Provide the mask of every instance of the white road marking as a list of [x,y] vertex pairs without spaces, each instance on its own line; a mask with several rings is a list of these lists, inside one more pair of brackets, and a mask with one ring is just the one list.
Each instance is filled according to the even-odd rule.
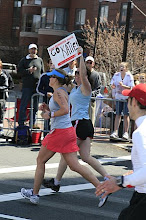
[[[36,165],[30,165],[32,166],[27,166],[17,167],[3,168],[0,169],[0,174],[9,173],[17,172],[32,171],[36,169]],[[46,164],[46,168],[48,169],[51,168],[49,169],[53,168],[57,168],[59,164],[60,163],[54,163],[50,164]]]
[[[36,165],[33,165],[29,166],[16,167],[4,168],[0,168],[0,174],[12,173],[17,172],[33,171],[36,169]],[[106,162],[111,162],[124,161],[131,160],[131,155],[127,156],[123,156],[115,158],[103,158],[98,160],[101,164],[108,163]],[[60,163],[54,163],[50,164],[46,164],[46,169],[58,168],[59,164]],[[86,163],[81,160],[78,161],[83,165],[87,165]]]
[[131,155],[126,155],[128,156],[124,156],[112,158],[105,158],[99,159],[99,162],[102,164],[109,162],[117,162],[131,160]]
[[[62,186],[59,191],[59,192],[63,193],[76,191],[81,190],[91,189],[95,188],[92,184],[88,183],[86,184],[80,184],[76,185]],[[21,194],[20,192],[16,192],[18,193],[13,193],[0,195],[0,202],[12,201],[17,200],[24,199]],[[50,189],[40,189],[39,194],[41,196],[51,195],[54,194],[54,193],[55,192]]]
[[[64,193],[65,192],[69,192],[81,190],[90,189],[94,188],[95,187],[91,184],[90,183],[86,184],[82,184],[66,186],[62,186],[60,189],[60,192]],[[33,166],[14,167],[8,168],[1,168],[0,170],[0,174],[16,172],[32,171],[36,169],[36,165],[31,165]],[[13,193],[0,195],[0,202],[10,201],[22,199],[21,193],[19,192],[15,193]],[[103,158],[99,160],[101,164],[103,164],[109,162],[124,161],[131,160],[131,156],[130,155],[128,156],[123,156],[115,158]],[[40,196],[44,196],[49,194],[50,196],[53,192],[54,193],[51,189],[41,189],[40,192]],[[58,167],[59,163],[54,163],[52,164],[46,164],[46,167],[47,169],[56,168]],[[87,164],[82,161],[83,160],[79,160],[81,164],[85,165]]]
[[0,213],[0,217],[6,219],[19,220],[30,220],[32,219],[27,219],[18,217],[12,216],[1,214]]
[[[88,184],[81,184],[75,185],[63,186],[61,187],[59,192],[62,193],[77,191],[82,190],[91,189],[96,188],[90,183],[86,183]],[[0,170],[0,174],[7,173],[17,172],[32,171],[36,169],[36,165],[31,165],[33,166],[14,167],[8,168],[1,168]],[[13,193],[0,195],[0,202],[5,202],[14,201],[22,199],[24,199],[19,191],[18,193]],[[112,162],[121,161],[131,160],[131,156],[121,156],[123,157],[113,158],[105,158],[99,159],[100,163],[103,164],[108,162]],[[49,195],[47,196],[54,194],[54,193],[55,192],[50,189],[40,189],[39,194],[40,196],[44,196]],[[29,220],[31,219],[26,219],[19,217],[12,216],[1,214],[0,213],[0,217],[5,219],[20,220]],[[55,163],[51,164],[46,164],[46,169],[57,168],[59,164],[60,163]],[[81,160],[79,160],[80,163],[84,165],[87,165]]]

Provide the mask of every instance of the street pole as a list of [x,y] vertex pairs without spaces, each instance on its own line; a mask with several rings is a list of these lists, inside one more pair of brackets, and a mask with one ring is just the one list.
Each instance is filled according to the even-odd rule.
[[127,53],[128,41],[128,37],[130,24],[131,12],[131,1],[129,0],[127,9],[126,22],[125,32],[124,41],[123,52],[122,61],[125,62],[126,62]]
[[93,52],[93,56],[95,59],[96,51],[96,46],[98,34],[98,32],[100,21],[101,8],[101,4],[102,0],[99,0],[98,13],[97,21],[97,25],[95,31],[95,39]]

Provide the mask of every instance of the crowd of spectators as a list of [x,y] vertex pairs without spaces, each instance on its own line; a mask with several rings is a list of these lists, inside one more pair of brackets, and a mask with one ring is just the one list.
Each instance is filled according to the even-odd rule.
[[[37,93],[43,95],[43,103],[48,103],[53,93],[53,89],[49,85],[49,78],[46,73],[51,71],[55,68],[50,58],[47,62],[47,68],[45,72],[44,68],[44,64],[42,59],[37,55],[38,49],[37,44],[30,44],[28,47],[28,55],[22,58],[18,64],[18,74],[20,74],[22,79],[22,93],[21,102],[18,121],[19,125],[24,125],[26,118],[26,110],[27,106],[30,101],[33,94]],[[126,99],[128,98],[122,95],[122,92],[125,88],[132,89],[133,86],[142,83],[146,83],[146,73],[140,73],[133,76],[130,72],[128,65],[128,63],[124,62],[120,64],[119,69],[113,76],[110,83],[112,90],[112,98],[116,100],[115,103],[115,109],[114,109],[116,113],[114,125],[114,129],[110,136],[111,139],[119,139],[118,133],[119,127],[121,120],[121,115],[123,115],[124,121],[124,125],[122,138],[128,141],[129,137],[128,133],[129,127],[129,117]],[[94,69],[95,63],[93,56],[87,56],[85,59],[85,63],[87,70],[87,75],[88,75],[92,90],[92,97],[90,102],[89,111],[89,115],[92,122],[93,126],[96,126],[95,122],[96,122],[96,97],[101,91],[104,96],[102,89],[107,85],[105,74],[100,73]],[[15,86],[9,87],[10,81],[13,81],[11,75],[8,76],[4,70],[2,70],[2,61],[0,61],[0,135],[3,135],[3,119],[6,99],[7,97],[7,90]],[[72,77],[72,83],[74,84],[75,71],[76,71],[79,64],[77,60],[74,60],[69,63],[67,67],[63,68],[68,75]],[[33,107],[33,126],[35,126],[35,117],[38,110],[38,102],[37,98],[34,98]],[[50,129],[50,120],[44,120],[44,137]],[[106,93],[107,97],[110,94]],[[104,77],[101,76],[104,75]]]

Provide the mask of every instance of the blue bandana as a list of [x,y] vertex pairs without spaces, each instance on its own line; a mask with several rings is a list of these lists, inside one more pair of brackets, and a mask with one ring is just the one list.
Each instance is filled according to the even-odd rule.
[[46,72],[47,76],[51,76],[54,75],[64,79],[65,77],[66,76],[62,74],[54,69],[52,72],[47,72],[47,74]]

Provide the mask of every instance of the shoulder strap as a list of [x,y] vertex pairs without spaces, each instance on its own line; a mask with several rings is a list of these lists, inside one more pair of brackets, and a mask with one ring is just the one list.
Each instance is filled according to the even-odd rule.
[[68,94],[67,90],[63,87],[60,87],[56,90],[62,89]]

